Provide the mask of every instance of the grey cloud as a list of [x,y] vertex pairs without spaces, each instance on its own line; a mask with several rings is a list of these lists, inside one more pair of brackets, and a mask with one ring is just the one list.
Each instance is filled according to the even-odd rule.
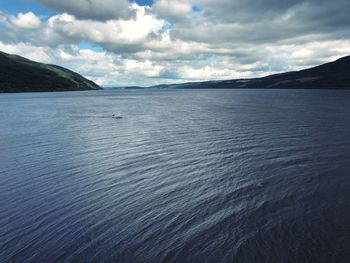
[[50,8],[51,8],[60,12],[65,12],[75,16],[82,19],[102,20],[119,19],[125,19],[135,14],[128,8],[129,2],[126,0],[57,0],[32,0],[40,3],[45,5]]
[[294,39],[309,35],[313,35],[314,39],[324,38],[324,35],[329,35],[328,38],[345,37],[349,37],[350,33],[350,17],[348,13],[350,9],[350,1],[340,0],[331,1],[321,0],[311,0],[307,1],[297,0],[290,1],[272,0],[240,0],[220,0],[216,1],[204,0],[194,0],[194,4],[200,5],[204,10],[203,16],[199,19],[192,21],[184,20],[181,25],[171,32],[173,37],[182,39],[186,41],[193,41],[225,45],[230,46],[230,43],[275,43],[279,41],[285,41],[288,39]]
[[281,13],[303,2],[304,1],[298,0],[219,0],[215,1],[211,0],[193,0],[194,4],[195,4],[203,8],[206,16],[210,18],[211,21],[240,22],[249,22],[269,18]]

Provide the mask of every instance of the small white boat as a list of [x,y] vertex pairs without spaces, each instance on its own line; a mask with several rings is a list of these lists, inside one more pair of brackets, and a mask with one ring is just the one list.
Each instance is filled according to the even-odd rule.
[[112,116],[112,118],[117,119],[121,119],[122,118],[121,114],[117,113],[113,113]]

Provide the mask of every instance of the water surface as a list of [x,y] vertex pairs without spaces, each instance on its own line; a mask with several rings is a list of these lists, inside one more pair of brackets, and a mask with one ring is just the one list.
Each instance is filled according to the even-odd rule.
[[[202,90],[134,91],[123,91],[9,94],[0,94],[0,262],[7,262],[270,262],[350,262],[350,91],[259,90]],[[125,118],[116,121],[110,117],[113,112],[120,112]]]

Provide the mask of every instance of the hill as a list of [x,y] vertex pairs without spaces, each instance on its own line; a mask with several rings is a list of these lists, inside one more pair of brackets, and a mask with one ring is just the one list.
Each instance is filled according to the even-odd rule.
[[70,91],[93,90],[101,89],[97,84],[70,70],[59,66],[40,63],[30,60],[20,56],[8,54],[0,51],[0,92],[34,92],[57,91]]
[[161,85],[153,86],[153,88],[174,88],[181,89],[185,88],[204,89],[212,88],[223,89],[230,89],[234,88],[239,89],[247,89],[245,88],[253,89],[258,88],[275,89],[300,88],[309,89],[313,88],[322,89],[350,89],[350,56],[347,56],[332,62],[311,68],[299,71],[289,72],[272,75],[260,78],[246,79],[228,80],[216,81],[196,82],[180,84]]

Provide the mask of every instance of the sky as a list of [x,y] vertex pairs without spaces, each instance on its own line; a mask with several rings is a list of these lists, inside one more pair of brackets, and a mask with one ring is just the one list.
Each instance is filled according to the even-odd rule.
[[332,61],[343,56],[350,55],[350,0],[147,0],[0,0],[0,51],[21,55],[36,61],[64,66],[79,73],[104,87],[131,86],[148,86],[160,84],[213,80],[259,77],[275,73],[301,69]]

